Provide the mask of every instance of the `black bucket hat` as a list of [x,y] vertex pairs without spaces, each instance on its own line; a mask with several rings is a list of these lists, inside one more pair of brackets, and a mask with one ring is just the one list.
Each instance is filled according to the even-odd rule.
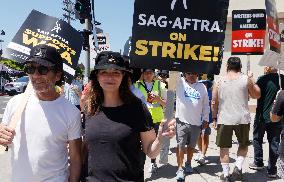
[[56,67],[57,69],[62,71],[63,69],[63,61],[61,56],[57,50],[56,49],[56,48],[45,45],[38,45],[40,46],[36,46],[31,52],[31,55],[27,61],[24,63],[34,62],[44,66],[52,67]]
[[95,62],[96,64],[94,67],[95,70],[110,69],[114,69],[128,72],[132,72],[129,69],[129,64],[128,66],[126,62],[123,58],[120,53],[116,52],[108,51],[104,51],[100,53],[99,53],[96,58]]

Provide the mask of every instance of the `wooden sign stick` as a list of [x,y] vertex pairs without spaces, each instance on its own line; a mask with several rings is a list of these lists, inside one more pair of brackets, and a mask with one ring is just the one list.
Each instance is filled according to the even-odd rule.
[[[29,82],[25,91],[22,98],[21,99],[20,97],[21,101],[19,105],[16,110],[16,111],[13,115],[11,119],[11,122],[9,123],[9,127],[15,130],[18,123],[19,122],[20,122],[22,114],[24,111],[29,98],[33,90],[31,82]],[[0,154],[3,154],[5,152],[6,146],[4,146],[0,145]]]

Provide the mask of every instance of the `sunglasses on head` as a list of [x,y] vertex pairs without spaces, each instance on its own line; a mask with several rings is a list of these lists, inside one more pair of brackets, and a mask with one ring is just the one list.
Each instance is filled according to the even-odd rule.
[[36,66],[28,65],[27,67],[26,65],[24,69],[25,73],[30,74],[34,74],[36,70],[37,70],[40,75],[46,75],[50,70],[54,70],[54,68],[50,68],[45,66],[39,65],[41,66]]

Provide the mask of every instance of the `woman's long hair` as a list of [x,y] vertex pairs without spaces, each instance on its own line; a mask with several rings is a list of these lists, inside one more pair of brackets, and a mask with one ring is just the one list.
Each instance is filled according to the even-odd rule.
[[[88,93],[87,106],[86,110],[88,115],[91,116],[95,115],[100,112],[104,99],[104,95],[103,90],[98,81],[97,78],[98,71],[97,70],[93,70],[90,76],[91,84],[91,88]],[[119,92],[120,98],[123,102],[123,104],[129,104],[139,100],[131,91],[129,82],[130,76],[127,72],[124,72],[122,81],[119,88]]]

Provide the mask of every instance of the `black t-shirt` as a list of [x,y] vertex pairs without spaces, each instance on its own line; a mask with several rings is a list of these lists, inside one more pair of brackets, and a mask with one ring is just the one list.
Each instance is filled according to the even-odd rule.
[[[271,112],[275,115],[279,116],[283,116],[282,117],[281,121],[278,121],[283,123],[284,122],[283,118],[284,114],[284,92],[282,89],[278,95],[276,99],[276,101],[274,105],[274,107],[273,107]],[[281,137],[281,142],[279,146],[279,149],[278,150],[281,157],[284,157],[284,130],[282,130]]]
[[144,181],[144,167],[145,155],[142,150],[140,135],[140,132],[143,132],[151,130],[153,126],[152,118],[150,113],[140,100],[137,102],[116,107],[103,107],[101,112],[86,120],[86,139],[89,149],[89,157],[88,161],[89,171],[89,181],[125,182],[134,181]]
[[[256,83],[260,88],[261,92],[261,96],[257,101],[256,115],[255,117],[256,121],[264,122],[267,123],[271,122],[270,117],[270,113],[273,102],[277,93],[280,88],[279,87],[279,75],[276,73],[269,73],[271,74],[267,74],[260,77],[259,78]],[[282,74],[281,76],[282,84],[282,88],[284,88],[284,77]]]

